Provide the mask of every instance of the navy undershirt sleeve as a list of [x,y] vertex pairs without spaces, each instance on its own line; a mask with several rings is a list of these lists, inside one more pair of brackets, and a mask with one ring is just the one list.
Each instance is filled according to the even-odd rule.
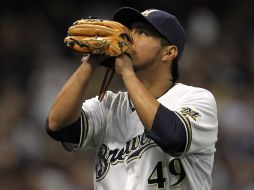
[[46,131],[49,136],[58,141],[69,143],[79,144],[80,139],[81,127],[81,118],[79,117],[75,122],[57,131],[53,131],[49,129],[48,121],[48,117],[47,119],[46,124]]
[[184,152],[186,144],[186,132],[184,124],[176,114],[176,113],[168,109],[164,106],[160,104],[154,119],[152,129],[149,131],[145,131],[146,135],[153,140],[161,147],[163,151],[170,154],[171,155],[178,155]]

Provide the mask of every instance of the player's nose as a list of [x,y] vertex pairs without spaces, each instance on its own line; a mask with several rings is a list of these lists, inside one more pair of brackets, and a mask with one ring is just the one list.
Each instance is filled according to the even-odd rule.
[[135,29],[134,31],[132,28],[131,33],[133,39],[133,41],[135,37],[136,39],[136,34]]
[[134,45],[137,40],[137,36],[136,31],[135,33],[132,29],[131,33],[132,39],[132,46],[134,46]]

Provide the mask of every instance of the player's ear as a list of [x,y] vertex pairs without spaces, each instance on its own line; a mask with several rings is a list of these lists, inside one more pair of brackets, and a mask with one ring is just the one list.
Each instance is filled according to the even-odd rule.
[[162,51],[163,51],[162,54],[162,61],[165,62],[171,61],[177,56],[178,52],[178,48],[174,45],[169,45],[165,47],[164,47]]

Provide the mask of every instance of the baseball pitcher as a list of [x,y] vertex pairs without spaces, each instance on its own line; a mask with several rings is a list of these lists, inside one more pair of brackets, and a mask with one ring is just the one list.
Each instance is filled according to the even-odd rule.
[[[218,126],[216,102],[211,92],[205,89],[186,85],[178,82],[178,64],[184,49],[185,41],[185,32],[182,26],[175,16],[162,10],[152,9],[141,12],[129,7],[124,7],[117,10],[113,16],[113,21],[100,19],[84,19],[76,21],[68,30],[68,34],[64,41],[67,47],[84,54],[81,65],[65,84],[57,96],[47,119],[47,132],[54,139],[61,142],[64,148],[69,151],[77,151],[81,149],[94,149],[96,153],[96,160],[94,168],[94,188],[98,190],[154,190],[159,189],[172,190],[210,190],[212,185],[211,175],[214,161],[215,145],[217,141]],[[106,76],[99,95],[91,99],[86,99],[86,90],[94,71],[101,65],[106,67],[113,73],[108,81]],[[114,73],[120,75],[127,92],[120,91],[115,94],[107,89]]]

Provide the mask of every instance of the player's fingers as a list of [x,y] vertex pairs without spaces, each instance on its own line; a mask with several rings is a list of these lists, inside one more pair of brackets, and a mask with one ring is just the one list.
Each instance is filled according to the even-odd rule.
[[96,55],[90,54],[88,55],[83,55],[83,57],[81,59],[81,63],[85,63],[87,62],[91,64],[93,64],[93,66],[97,66],[99,65],[108,58],[106,55]]
[[132,59],[131,54],[129,52],[125,52],[123,53],[116,57],[116,58],[125,59],[128,57],[130,59]]
[[90,56],[90,54],[84,54],[81,59],[81,63],[87,62]]

